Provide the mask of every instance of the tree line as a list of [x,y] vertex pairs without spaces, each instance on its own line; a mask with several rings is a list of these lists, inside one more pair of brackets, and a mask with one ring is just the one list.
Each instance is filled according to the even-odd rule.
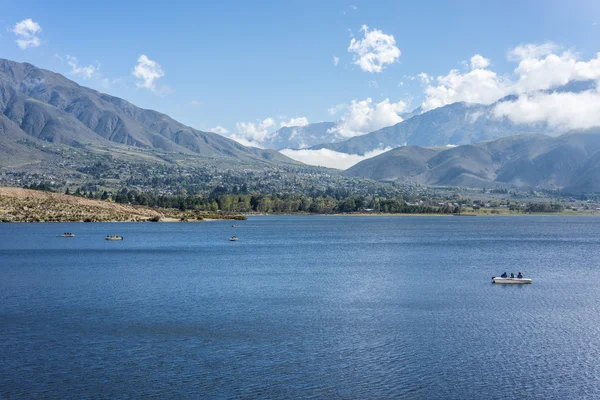
[[445,214],[460,213],[460,208],[451,206],[436,206],[408,204],[402,197],[390,198],[383,198],[359,195],[344,197],[335,197],[331,195],[275,194],[225,194],[214,192],[207,196],[189,195],[185,193],[170,195],[139,191],[131,189],[124,188],[111,196],[105,191],[92,192],[77,188],[74,193],[66,193],[96,199],[105,200],[110,199],[118,203],[165,208],[174,208],[183,211],[190,210],[214,212],[239,213],[255,212],[260,213],[310,213],[321,214],[367,212],[384,213],[427,214]]

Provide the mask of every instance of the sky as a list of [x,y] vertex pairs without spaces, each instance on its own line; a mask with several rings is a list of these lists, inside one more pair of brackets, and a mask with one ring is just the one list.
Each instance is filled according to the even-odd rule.
[[[260,145],[261,138],[281,126],[341,120],[340,134],[350,137],[400,121],[399,114],[421,106],[428,110],[461,99],[490,103],[502,94],[521,93],[524,87],[534,90],[544,88],[542,68],[531,70],[532,64],[546,62],[551,54],[565,65],[585,61],[585,68],[597,67],[594,63],[600,48],[600,2],[596,1],[447,1],[402,2],[398,1],[218,1],[160,2],[110,1],[94,2],[0,1],[0,57],[33,64],[60,73],[82,85],[123,98],[139,106],[163,112],[194,128],[222,133],[246,144]],[[506,110],[498,111],[515,116],[520,110]]]

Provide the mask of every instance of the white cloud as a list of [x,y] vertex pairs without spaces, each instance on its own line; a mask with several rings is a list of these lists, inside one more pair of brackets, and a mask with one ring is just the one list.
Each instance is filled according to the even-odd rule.
[[330,129],[329,133],[337,133],[345,137],[360,136],[387,126],[391,126],[403,120],[398,114],[404,111],[406,107],[406,103],[402,101],[393,104],[388,98],[378,103],[374,103],[370,97],[365,100],[361,101],[354,100],[347,107],[346,113],[341,117],[339,122],[336,127]]
[[345,104],[339,104],[328,108],[328,114],[333,116],[334,115],[345,109],[348,106]]
[[195,99],[194,98],[191,102],[191,105],[196,106],[200,106],[202,103],[199,101]]
[[543,44],[523,44],[518,46],[513,49],[508,53],[508,57],[509,61],[515,61],[517,62],[522,60],[533,59],[541,58],[560,50],[560,46],[552,42],[548,42]]
[[518,63],[513,72],[513,77],[501,77],[495,72],[489,69],[490,64],[489,60],[477,54],[470,59],[471,70],[463,73],[455,69],[451,70],[447,75],[438,76],[425,90],[425,100],[422,105],[425,111],[459,101],[490,104],[509,94],[518,95],[535,91],[548,90],[564,85],[571,81],[600,80],[600,53],[588,61],[582,61],[576,53],[569,51],[560,52],[560,47],[552,43],[546,43],[541,45],[529,44],[520,45],[508,53],[509,60]]
[[[519,63],[514,72],[517,77],[516,81],[505,81],[505,93],[518,95],[515,101],[506,101],[499,103],[494,107],[493,116],[497,118],[507,117],[514,122],[527,124],[542,123],[558,131],[565,131],[575,129],[586,129],[600,125],[600,57],[600,53],[588,61],[582,61],[576,53],[568,50],[560,52],[561,48],[551,42],[540,45],[528,44],[518,46],[509,53],[509,59]],[[596,81],[596,89],[591,89],[580,92],[553,92],[552,90],[573,81]]]
[[404,82],[403,81],[399,81],[397,85],[399,87],[400,87],[404,86]]
[[337,66],[339,62],[340,59],[338,59],[340,58],[334,55],[333,58],[333,62],[334,66]]
[[555,92],[551,93],[541,92],[530,94],[523,94],[515,101],[499,103],[493,110],[495,117],[507,117],[514,122],[526,124],[539,123],[546,123],[551,127],[564,131],[575,129],[585,129],[600,126],[600,91],[596,89],[578,93],[568,92]]
[[[305,126],[309,124],[308,118],[304,117],[298,117],[296,118],[291,118],[287,121],[283,120],[280,123],[280,127],[302,126]],[[287,117],[283,117],[281,118],[285,118]]]
[[286,149],[279,151],[283,154],[295,160],[311,165],[333,168],[344,170],[366,159],[371,158],[390,150],[392,147],[384,149],[371,151],[367,153],[363,156],[355,154],[348,154],[328,149],[310,150],[296,150]]
[[212,132],[223,135],[229,133],[229,131],[225,128],[221,126],[217,126],[213,128],[210,128],[209,131]]
[[435,80],[437,84],[427,86],[425,93],[426,98],[422,105],[423,110],[426,111],[449,104],[462,101],[467,102],[487,104],[491,103],[508,94],[508,85],[495,72],[485,69],[475,69],[464,74],[454,68],[446,76],[438,76]]
[[424,84],[429,84],[431,81],[431,77],[426,73],[422,72],[418,74],[417,75],[417,76],[421,81]]
[[370,80],[369,82],[368,80],[368,86],[371,88],[379,88],[378,82],[374,80]]
[[354,63],[359,66],[364,71],[374,73],[382,72],[386,66],[395,62],[400,57],[401,53],[393,36],[384,33],[380,30],[371,30],[364,24],[361,29],[364,33],[364,38],[360,40],[352,38],[349,46],[348,51],[355,54],[354,59]]
[[472,57],[471,56],[470,63],[471,69],[483,69],[487,68],[490,64],[490,60],[478,54],[477,54]]
[[73,75],[78,76],[84,79],[89,79],[93,77],[95,73],[97,73],[99,69],[99,63],[95,66],[91,65],[85,66],[80,66],[76,57],[68,55],[66,55],[67,62],[71,68],[70,74]]
[[565,84],[573,80],[581,81],[586,80],[596,80],[600,79],[600,53],[597,54],[595,58],[588,61],[579,61],[577,55],[569,51],[566,51],[561,54],[548,54],[543,58],[532,58],[522,59],[515,71],[519,78],[515,86],[514,92],[519,93],[523,93],[534,90],[544,90],[554,88]]
[[36,22],[34,22],[31,18],[27,18],[17,23],[12,29],[12,31],[18,38],[16,41],[19,47],[23,50],[30,47],[37,47],[41,45],[41,41],[38,35],[42,30],[41,26]]
[[249,146],[260,147],[262,143],[268,136],[270,129],[276,126],[275,120],[272,118],[265,118],[264,120],[256,122],[240,122],[236,123],[236,132],[229,137],[244,145]]
[[146,88],[153,90],[156,90],[155,81],[161,78],[165,75],[160,64],[155,61],[149,59],[146,55],[142,54],[138,59],[136,64],[132,73],[135,77],[139,79],[136,85],[139,87]]
[[350,5],[350,8],[354,10],[357,10],[358,8],[358,6],[354,5]]

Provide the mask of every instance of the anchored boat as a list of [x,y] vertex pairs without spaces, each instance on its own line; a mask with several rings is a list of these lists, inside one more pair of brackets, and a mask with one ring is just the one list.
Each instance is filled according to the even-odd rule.
[[239,239],[235,236],[233,236],[228,240],[232,241],[236,241]]
[[104,239],[106,240],[113,241],[118,241],[123,240],[123,238],[122,236],[114,235],[112,236],[108,236]]
[[74,237],[76,236],[72,233],[64,233],[63,232],[62,237]]
[[503,278],[505,277],[492,277],[493,283],[506,284],[530,284],[532,283],[532,279],[528,278],[518,278],[514,277],[514,278],[509,277]]

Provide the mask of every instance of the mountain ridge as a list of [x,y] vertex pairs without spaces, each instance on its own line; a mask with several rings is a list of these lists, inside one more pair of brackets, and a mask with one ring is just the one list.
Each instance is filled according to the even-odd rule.
[[540,134],[531,133],[508,136],[477,143],[448,148],[431,148],[415,146],[400,147],[361,162],[344,171],[343,175],[386,181],[411,182],[431,186],[456,186],[482,188],[490,188],[500,186],[520,188],[534,188],[560,190],[576,193],[589,192],[600,192],[600,180],[597,176],[600,171],[600,128],[581,131],[575,131],[556,137]]
[[0,113],[14,124],[3,123],[5,137],[21,137],[25,134],[33,139],[72,146],[102,146],[123,145],[141,149],[248,161],[297,163],[275,151],[247,147],[215,133],[200,131],[185,125],[160,112],[140,108],[125,100],[80,85],[57,73],[39,68],[29,63],[20,63],[0,58]]

